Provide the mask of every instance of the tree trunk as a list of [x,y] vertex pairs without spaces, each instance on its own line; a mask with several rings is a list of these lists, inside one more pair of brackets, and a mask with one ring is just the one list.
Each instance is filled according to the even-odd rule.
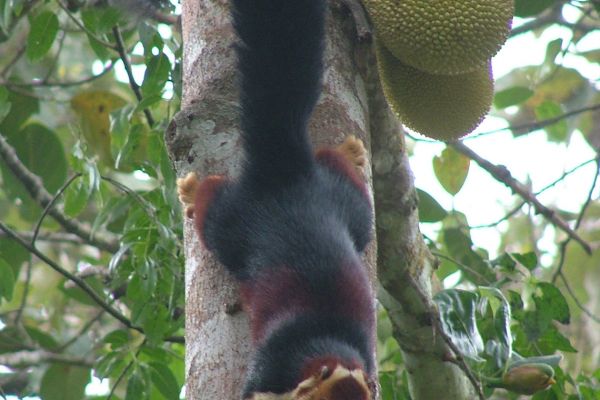
[[[401,281],[406,270],[414,273],[415,281],[428,285],[431,272],[425,247],[419,233],[415,209],[414,189],[398,125],[393,119],[382,99],[374,72],[374,59],[370,44],[358,41],[353,17],[338,1],[331,4],[327,27],[327,43],[323,92],[310,124],[310,129],[315,146],[340,143],[349,134],[357,135],[369,146],[369,131],[373,132],[377,145],[373,150],[374,166],[379,169],[376,189],[383,197],[377,195],[375,204],[385,212],[389,211],[390,201],[398,193],[405,201],[395,210],[402,214],[402,230],[393,236],[378,223],[377,233],[388,239],[380,252],[385,262],[383,283],[392,296],[384,296],[393,321],[405,333],[422,336],[423,340],[411,340],[405,348],[405,359],[411,375],[411,383],[414,400],[437,398],[426,396],[425,383],[437,388],[437,393],[453,394],[445,399],[472,399],[459,370],[441,361],[446,348],[435,338],[431,326],[423,323],[413,311],[424,312],[423,306],[413,307],[419,302]],[[166,134],[167,145],[179,177],[194,169],[200,177],[215,174],[235,176],[240,164],[240,142],[238,134],[235,58],[232,47],[233,33],[229,20],[227,0],[183,1],[182,27],[184,43],[182,111],[174,118]],[[190,220],[185,222],[186,282],[186,399],[238,400],[243,386],[244,374],[251,350],[247,316],[239,310],[236,284],[221,266],[200,246]],[[371,268],[371,278],[375,277],[374,244],[366,255]],[[398,178],[403,184],[390,192],[390,184],[398,184]],[[377,217],[383,220],[388,217],[377,210]],[[400,251],[403,257],[387,257]],[[403,310],[404,302],[409,306],[408,312]],[[400,222],[392,212],[392,221]],[[400,309],[405,317],[398,318]]]
[[[239,169],[241,143],[238,134],[235,58],[232,48],[233,33],[229,20],[227,0],[201,0],[183,2],[182,27],[184,41],[183,86],[184,91],[182,110],[173,120],[166,134],[167,143],[179,177],[194,169],[200,177],[215,174],[234,176]],[[236,284],[211,255],[201,248],[190,221],[186,221],[184,230],[186,259],[186,396],[189,400],[207,399],[239,400],[243,384],[244,373],[251,349],[247,317],[239,310]],[[352,22],[348,14],[334,7],[327,25],[326,70],[324,80],[324,91],[310,123],[310,129],[315,146],[341,143],[346,135],[353,134],[367,141],[367,107],[364,74],[359,73],[354,57],[355,48]],[[375,253],[372,249],[368,254],[371,276],[375,276],[373,257]]]

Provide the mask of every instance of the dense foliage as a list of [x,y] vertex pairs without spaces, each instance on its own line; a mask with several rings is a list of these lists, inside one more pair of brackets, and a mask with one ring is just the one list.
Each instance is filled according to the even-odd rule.
[[[131,15],[126,20],[124,11],[98,4],[7,0],[0,3],[0,54],[0,130],[2,137],[0,208],[2,231],[0,238],[0,290],[1,304],[0,363],[12,368],[1,372],[0,385],[4,394],[37,395],[45,399],[80,399],[92,376],[109,379],[110,398],[179,398],[183,380],[183,268],[181,214],[174,188],[174,174],[162,138],[165,126],[178,108],[180,94],[179,71],[180,44],[176,33],[165,25],[161,28],[146,15]],[[39,179],[26,178],[33,172]]]
[[[162,134],[179,105],[181,95],[179,22],[170,9],[141,8],[132,0],[128,12],[97,2],[73,0],[0,0],[0,367],[0,396],[38,396],[46,400],[94,398],[133,399],[180,399],[184,375],[183,315],[184,289],[181,214],[174,187],[175,177]],[[449,144],[432,162],[431,168],[446,193],[457,197],[476,163],[492,175],[485,178],[509,186],[515,195],[511,203],[502,204],[506,217],[482,229],[491,229],[500,244],[498,249],[474,239],[480,227],[469,225],[470,209],[442,205],[433,187],[420,186],[420,215],[433,253],[440,261],[436,279],[454,278],[435,298],[440,315],[440,326],[464,356],[469,371],[483,383],[485,397],[510,398],[545,387],[551,371],[557,384],[534,395],[534,399],[600,399],[599,344],[600,302],[597,291],[600,284],[597,217],[600,213],[595,172],[575,212],[542,202],[543,193],[598,163],[600,93],[596,83],[562,62],[571,54],[582,58],[588,66],[600,68],[600,46],[581,52],[576,45],[600,27],[600,3],[595,1],[516,0],[517,24],[509,41],[532,32],[539,34],[558,26],[570,31],[569,40],[549,40],[543,64],[517,68],[498,80],[493,114],[511,124],[516,148],[523,137],[545,131],[547,143],[568,149],[574,137],[586,139],[593,156],[568,169],[551,184],[516,182],[503,166],[488,162],[462,143]],[[379,356],[383,400],[410,399],[400,348],[384,309],[380,311]],[[577,12],[576,22],[565,20],[563,13],[567,7]],[[109,387],[91,383],[93,377],[106,379]],[[486,134],[491,144],[499,131]]]

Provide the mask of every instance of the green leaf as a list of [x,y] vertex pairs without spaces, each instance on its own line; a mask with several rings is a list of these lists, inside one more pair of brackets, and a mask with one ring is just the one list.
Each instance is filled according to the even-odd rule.
[[522,254],[516,253],[511,253],[510,256],[529,270],[531,271],[537,267],[538,261],[537,255],[533,252],[529,252],[527,253]]
[[3,296],[8,302],[12,299],[15,282],[15,276],[13,270],[9,264],[2,258],[0,258],[0,300]]
[[561,52],[563,42],[561,38],[559,38],[549,42],[546,49],[545,63],[550,64],[554,64],[554,60],[555,60],[557,55]]
[[487,299],[491,306],[493,314],[493,322],[495,334],[495,338],[499,345],[496,362],[497,365],[505,365],[508,361],[512,353],[512,344],[513,340],[510,327],[511,319],[511,312],[509,303],[505,297],[499,289],[492,287],[480,287],[479,292],[483,298]]
[[417,192],[419,201],[418,206],[419,214],[419,218],[420,222],[436,222],[440,221],[446,217],[447,213],[437,201],[433,197],[423,190],[417,189]]
[[478,355],[484,351],[483,341],[477,327],[475,312],[478,297],[476,293],[454,289],[449,289],[438,293],[434,296],[434,300],[437,304],[444,332],[451,338],[453,343],[458,347],[463,356],[479,361],[484,360]]
[[28,124],[22,131],[8,135],[8,141],[14,148],[21,162],[32,172],[41,177],[44,185],[50,193],[56,192],[63,184],[66,180],[67,170],[67,162],[62,143],[54,131],[38,123]]
[[5,87],[1,86],[0,87],[0,121],[1,123],[4,119],[9,113],[11,108],[11,104],[9,98],[9,92]]
[[54,350],[59,347],[59,343],[55,339],[55,338],[45,332],[42,331],[36,327],[30,326],[25,326],[25,329],[29,337],[32,339],[45,349],[50,350]]
[[[36,123],[27,125],[22,131],[11,133],[8,137],[8,141],[14,148],[21,162],[32,172],[41,178],[44,186],[51,194],[56,192],[65,182],[67,173],[67,161],[62,144],[55,132],[40,124]],[[0,168],[3,178],[3,185],[9,198],[23,202],[19,208],[22,217],[28,221],[36,220],[41,211],[37,203],[30,197],[29,193],[19,179],[15,177],[5,164],[0,161]]]
[[540,13],[555,4],[557,0],[515,0],[515,16],[522,17],[530,17]]
[[553,326],[550,329],[546,330],[542,336],[539,339],[537,344],[539,349],[544,353],[552,353],[556,351],[559,351],[576,353],[578,351],[572,345],[568,339]]
[[135,112],[139,112],[161,101],[163,97],[159,94],[153,94],[155,95],[150,95],[143,98],[141,102],[136,106],[135,111]]
[[50,366],[46,371],[42,379],[40,389],[40,396],[45,400],[83,400],[85,397],[85,386],[89,383],[91,375],[90,369],[66,364],[56,363]]
[[109,7],[96,7],[97,13],[97,20],[95,26],[96,32],[106,33],[111,32],[113,28],[118,24],[123,14],[122,11],[118,10],[117,8],[108,6]]
[[139,400],[144,399],[148,397],[148,393],[145,391],[146,385],[142,377],[137,371],[133,374],[132,374],[128,381],[126,392],[125,400]]
[[533,91],[528,88],[521,86],[515,86],[495,93],[493,102],[495,107],[498,109],[503,109],[512,106],[520,104],[524,102],[530,98],[534,93]]
[[440,183],[448,193],[454,195],[458,193],[462,187],[466,179],[469,169],[470,163],[470,159],[457,151],[450,147],[446,147],[440,156],[434,157],[433,162],[434,171],[437,178]]
[[142,86],[142,92],[144,97],[157,95],[161,93],[168,79],[171,68],[171,64],[167,56],[163,53],[151,58],[147,65]]
[[[552,101],[545,101],[535,108],[535,112],[538,123],[539,122],[559,117],[564,113],[560,105]],[[561,119],[555,123],[544,127],[550,140],[556,142],[564,142],[568,136],[568,127],[566,119]]]
[[154,385],[167,400],[178,400],[179,398],[180,387],[174,375],[170,369],[163,364],[157,363],[149,363],[151,380]]
[[166,333],[170,328],[168,310],[161,304],[152,304],[151,306],[145,307],[139,318],[140,321],[147,339],[151,343],[160,343]]
[[482,256],[471,249],[473,245],[471,240],[460,228],[448,228],[443,231],[443,239],[449,254],[452,258],[460,263],[458,267],[469,279],[477,284],[487,284],[494,280],[495,275],[490,266],[482,257]]
[[103,379],[112,376],[118,376],[118,375],[126,365],[129,360],[127,357],[123,357],[121,352],[116,351],[112,351],[107,354],[101,357],[97,362],[94,367],[94,374],[98,377]]
[[13,14],[12,5],[10,0],[0,0],[0,38],[5,39],[9,33],[9,29],[11,25]]
[[83,211],[88,203],[91,193],[91,189],[87,181],[80,177],[67,188],[65,192],[64,211],[69,217],[75,217]]
[[511,310],[513,313],[518,312],[523,310],[524,306],[524,304],[520,294],[517,292],[509,289],[508,293],[510,301],[509,300]]
[[[68,297],[80,303],[91,306],[97,306],[96,301],[91,298],[87,292],[86,292],[78,286],[71,286],[65,287],[61,286],[60,290]],[[104,287],[100,281],[97,277],[90,277],[85,280],[89,287],[101,298],[104,296],[103,291]]]
[[537,289],[541,291],[541,296],[534,294],[533,297],[537,310],[543,310],[549,313],[549,316],[553,319],[564,324],[570,324],[570,313],[567,301],[566,300],[559,289],[551,283],[547,282],[540,282],[536,285]]
[[7,100],[11,105],[9,113],[5,117],[3,121],[0,121],[0,130],[5,136],[9,136],[9,132],[16,132],[20,130],[29,117],[35,113],[39,112],[39,100],[35,98],[10,91],[8,91],[8,96]]
[[7,237],[0,237],[0,255],[12,269],[15,277],[19,276],[20,269],[22,264],[29,259],[29,252],[22,246],[14,240]]
[[27,42],[26,54],[30,61],[35,62],[40,60],[44,57],[51,47],[56,37],[59,27],[59,22],[55,13],[48,11],[44,11],[32,19],[30,25],[30,31]]
[[496,259],[492,261],[492,265],[495,267],[499,267],[506,271],[511,272],[515,271],[516,264],[515,260],[508,254],[504,253]]
[[103,342],[111,345],[111,348],[114,350],[118,349],[127,345],[131,339],[128,331],[121,329],[115,330],[106,335],[103,339]]

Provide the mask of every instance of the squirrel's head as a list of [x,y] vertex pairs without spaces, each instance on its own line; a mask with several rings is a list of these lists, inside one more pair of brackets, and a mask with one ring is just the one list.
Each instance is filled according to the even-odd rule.
[[281,394],[267,393],[256,393],[248,400],[370,400],[374,399],[373,392],[373,385],[370,383],[366,373],[360,367],[350,368],[328,359],[310,363],[303,375],[305,377],[296,387],[293,391]]

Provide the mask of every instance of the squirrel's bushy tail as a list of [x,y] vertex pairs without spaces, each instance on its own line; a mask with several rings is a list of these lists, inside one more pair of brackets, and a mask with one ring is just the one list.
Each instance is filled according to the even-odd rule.
[[239,69],[241,74],[240,99],[242,109],[241,126],[246,154],[246,173],[252,175],[252,180],[268,184],[285,183],[311,170],[314,163],[307,133],[308,120],[320,93],[324,39],[325,0],[232,0],[233,23],[239,39],[237,46]]

